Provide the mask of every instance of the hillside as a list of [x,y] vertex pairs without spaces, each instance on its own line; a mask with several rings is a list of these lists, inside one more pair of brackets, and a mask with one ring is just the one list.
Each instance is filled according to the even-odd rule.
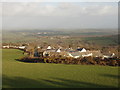
[[96,43],[100,45],[107,45],[105,46],[110,45],[118,45],[118,35],[106,35],[108,36],[97,37],[99,36],[93,37],[87,37],[83,38],[84,41],[92,43]]
[[14,49],[3,49],[3,55],[2,57],[3,61],[2,66],[3,84],[3,88],[111,88],[109,87],[117,88],[118,86],[118,67],[102,66],[81,65],[71,65],[57,64],[39,63],[26,63],[17,61],[16,59],[23,57],[22,51]]
[[[109,32],[106,30],[90,30],[92,31],[88,30],[84,31],[85,30],[80,30],[76,31],[78,30],[65,31],[45,30],[47,31],[43,30],[28,30],[22,31],[23,30],[19,31],[3,31],[2,38],[2,42],[5,43],[11,43],[9,42],[16,43],[21,43],[36,42],[36,41],[39,42],[43,42],[43,41],[47,43],[50,42],[54,42],[54,43],[58,42],[56,41],[61,42],[61,40],[64,42],[69,42],[73,41],[74,42],[78,42],[82,40],[86,42],[90,43],[90,42],[102,45],[117,45],[118,41],[117,43],[117,35],[116,31],[112,30]],[[71,37],[67,39],[64,38],[60,40],[61,39],[58,39],[64,37]],[[54,37],[55,37],[54,39],[50,39]],[[90,32],[87,32],[88,31]]]

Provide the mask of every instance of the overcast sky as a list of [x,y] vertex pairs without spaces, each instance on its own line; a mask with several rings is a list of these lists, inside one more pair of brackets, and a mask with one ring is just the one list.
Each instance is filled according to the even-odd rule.
[[5,2],[2,5],[2,22],[3,30],[9,30],[28,29],[51,29],[55,28],[73,29],[92,28],[99,28],[97,29],[104,28],[117,28],[118,26],[118,3],[116,2],[85,2],[87,3],[79,2],[28,2]]

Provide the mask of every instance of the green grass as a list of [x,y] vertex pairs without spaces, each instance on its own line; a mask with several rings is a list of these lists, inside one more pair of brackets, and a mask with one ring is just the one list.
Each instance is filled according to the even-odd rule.
[[23,52],[18,50],[12,49],[4,49],[2,59],[3,57],[3,74],[3,88],[59,88],[78,88],[76,87],[83,88],[93,88],[114,87],[118,87],[118,67],[103,66],[99,66],[81,65],[71,65],[57,64],[39,63],[26,63],[17,61],[14,59],[17,59],[21,57],[23,57],[22,53]]

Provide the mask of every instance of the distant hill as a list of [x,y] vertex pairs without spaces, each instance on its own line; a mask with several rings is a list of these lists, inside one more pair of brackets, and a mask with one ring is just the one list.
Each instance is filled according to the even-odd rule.
[[100,45],[118,45],[118,36],[120,35],[107,35],[109,36],[96,37],[86,37],[82,40],[86,41],[99,44]]
[[73,30],[65,31],[61,30],[63,31],[58,30],[54,31],[56,30],[25,30],[13,31],[15,30],[11,31],[3,31],[2,36],[3,43],[4,42],[29,42],[37,40],[39,36],[65,36],[78,37],[78,39],[82,37],[84,37],[83,41],[84,40],[91,42],[103,42],[103,43],[105,42],[109,44],[110,43],[114,44],[118,42],[116,41],[117,37],[117,31],[115,30],[102,30],[94,29],[92,30]]

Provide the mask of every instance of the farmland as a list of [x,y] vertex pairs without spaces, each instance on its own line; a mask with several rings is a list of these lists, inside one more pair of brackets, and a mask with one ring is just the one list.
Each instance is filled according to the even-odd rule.
[[118,45],[118,36],[116,35],[109,35],[111,36],[107,36],[97,37],[87,37],[83,38],[84,41],[92,43],[96,43],[100,45],[104,45],[102,46],[107,45],[105,46],[110,45]]
[[41,30],[34,30],[36,31],[32,30],[28,31],[29,30],[22,31],[23,30],[19,31],[4,31],[2,37],[3,35],[2,39],[2,43],[6,43],[8,44],[12,43],[17,44],[30,43],[34,43],[38,45],[44,46],[46,45],[50,45],[54,46],[59,45],[66,48],[67,46],[67,49],[70,44],[73,48],[76,48],[78,46],[83,47],[87,47],[85,48],[91,49],[95,47],[100,47],[98,48],[94,48],[96,49],[100,49],[105,46],[111,46],[109,45],[116,46],[118,45],[118,37],[117,33],[113,30],[112,32],[112,29],[109,33],[107,30],[81,30],[66,31],[62,30],[64,31],[46,30],[47,31]]
[[62,88],[103,88],[118,87],[118,78],[120,77],[118,74],[118,69],[119,67],[104,66],[84,65],[73,65],[57,64],[39,63],[30,63],[20,62],[16,60],[22,57],[23,57],[22,51],[15,49],[3,49],[3,54],[2,58],[3,62],[2,61],[3,68],[2,66],[3,72],[2,71],[3,77],[3,88],[59,88],[57,87]]

